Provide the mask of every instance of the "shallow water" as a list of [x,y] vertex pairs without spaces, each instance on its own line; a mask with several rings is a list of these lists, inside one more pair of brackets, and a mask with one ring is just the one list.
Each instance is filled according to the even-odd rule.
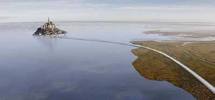
[[[86,41],[43,38],[34,38],[32,35],[35,30],[41,23],[2,23],[0,26],[0,80],[0,99],[3,100],[76,100],[84,100],[88,99],[95,100],[156,100],[160,99],[167,100],[191,100],[195,98],[189,93],[182,89],[177,87],[166,81],[149,80],[140,75],[134,68],[132,64],[136,58],[130,51],[135,48],[120,45]],[[77,22],[73,23],[60,23],[60,27],[68,32],[67,36],[70,37],[89,38],[112,41],[123,42],[127,43],[132,40],[157,40],[170,39],[170,37],[155,35],[149,35],[143,34],[145,24],[126,23],[80,23]]]

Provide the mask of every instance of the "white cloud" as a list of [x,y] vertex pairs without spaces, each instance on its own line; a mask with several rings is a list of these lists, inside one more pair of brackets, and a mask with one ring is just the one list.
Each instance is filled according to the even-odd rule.
[[80,3],[86,1],[84,0],[61,1],[55,1],[47,0],[43,1],[39,0],[40,1],[17,2],[16,3],[12,2],[6,2],[0,3],[0,22],[5,21],[5,22],[10,21],[43,21],[50,17],[58,21],[67,20],[71,21],[76,20],[97,20],[101,21],[105,20],[120,21],[215,21],[215,13],[214,15],[215,8],[207,6],[191,6],[181,5],[177,6],[173,5],[170,6],[164,5],[157,6],[153,5],[148,6],[142,5],[120,5],[114,4],[114,5],[107,3]]

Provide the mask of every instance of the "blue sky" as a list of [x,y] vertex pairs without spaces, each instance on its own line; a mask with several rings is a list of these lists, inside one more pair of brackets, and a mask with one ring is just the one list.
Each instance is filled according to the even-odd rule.
[[215,0],[27,0],[0,0],[0,22],[17,21],[42,21],[47,19],[48,16],[55,20],[60,21],[67,21],[67,20],[71,21],[75,20],[76,21],[82,21],[80,20],[87,21],[214,21],[215,16],[214,11],[215,13],[215,8],[212,6],[215,4]]

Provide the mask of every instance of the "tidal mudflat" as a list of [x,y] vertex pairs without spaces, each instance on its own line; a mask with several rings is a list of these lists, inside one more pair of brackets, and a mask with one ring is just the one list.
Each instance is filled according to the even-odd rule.
[[[137,48],[115,44],[110,44],[86,40],[88,39],[112,41],[127,43],[131,41],[138,41],[142,43],[147,43],[141,41],[159,41],[174,40],[176,36],[163,36],[159,34],[144,34],[143,32],[152,27],[155,23],[130,23],[84,22],[58,22],[59,27],[67,31],[68,32],[67,37],[73,37],[84,38],[79,40],[73,39],[45,38],[39,38],[31,36],[33,33],[41,23],[0,23],[0,50],[1,48],[0,57],[0,99],[5,100],[69,100],[73,99],[78,100],[84,100],[88,99],[95,100],[155,100],[159,99],[168,100],[177,100],[214,99],[214,95],[185,71],[167,59],[161,57],[161,56],[150,53],[144,51]],[[196,70],[207,79],[214,84],[213,75],[213,65],[208,65],[204,70],[205,72]],[[213,55],[209,58],[206,59],[202,48],[202,55],[197,55],[204,64],[208,62],[213,63]],[[155,44],[160,45],[161,42],[149,42],[148,45],[159,49]],[[182,43],[182,46],[186,46],[194,44],[190,43]],[[208,48],[210,52],[214,52],[213,49]],[[206,76],[207,71],[211,74]],[[202,96],[199,94],[205,94]]]

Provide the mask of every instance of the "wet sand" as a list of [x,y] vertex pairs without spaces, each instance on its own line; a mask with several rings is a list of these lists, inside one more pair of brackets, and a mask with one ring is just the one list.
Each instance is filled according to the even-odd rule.
[[154,30],[152,31],[146,31],[143,33],[148,34],[159,34],[164,35],[179,36],[183,37],[198,38],[203,38],[210,37],[214,37],[215,36],[214,32],[215,34],[215,30],[210,30],[204,31],[206,30],[202,31],[201,30],[197,31],[166,31]]
[[148,28],[144,31],[143,30],[143,34],[148,34],[155,35],[155,34],[163,36],[172,36],[176,38],[173,40],[182,41],[215,41],[215,24],[213,23],[160,23],[158,24],[154,24],[150,26],[149,24]]

